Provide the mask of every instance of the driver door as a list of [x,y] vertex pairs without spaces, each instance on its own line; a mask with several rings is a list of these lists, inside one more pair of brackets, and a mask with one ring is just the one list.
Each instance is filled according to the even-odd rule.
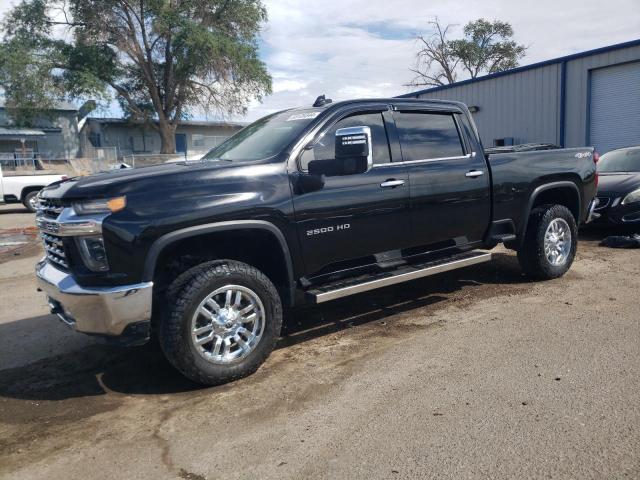
[[386,260],[400,255],[399,250],[408,245],[410,232],[408,173],[406,167],[399,162],[401,158],[392,158],[388,134],[388,128],[381,110],[350,113],[329,125],[317,136],[311,149],[304,150],[298,162],[298,172],[294,175],[307,175],[309,162],[327,161],[336,162],[335,148],[336,132],[341,129],[356,127],[369,127],[371,134],[371,147],[372,165],[365,172],[337,175],[325,175],[323,187],[308,193],[298,192],[295,187],[293,199],[297,229],[308,277],[375,263],[375,254],[386,253]]

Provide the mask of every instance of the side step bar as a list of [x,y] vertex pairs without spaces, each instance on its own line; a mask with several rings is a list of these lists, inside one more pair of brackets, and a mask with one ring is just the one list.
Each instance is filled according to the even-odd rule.
[[321,286],[308,291],[307,294],[314,303],[318,304],[360,293],[409,281],[449,271],[490,261],[492,257],[491,253],[476,251],[461,254],[441,260],[426,263],[402,268],[392,272],[386,272],[372,278],[368,276],[357,281],[343,281]]

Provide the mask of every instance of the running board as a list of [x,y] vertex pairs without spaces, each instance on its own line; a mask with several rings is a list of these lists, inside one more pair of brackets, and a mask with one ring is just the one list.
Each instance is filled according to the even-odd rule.
[[377,275],[364,277],[354,280],[346,280],[318,287],[307,292],[312,302],[318,304],[364,292],[397,284],[457,269],[490,261],[492,257],[491,253],[474,251],[456,255],[445,259],[402,268],[392,272],[385,272]]

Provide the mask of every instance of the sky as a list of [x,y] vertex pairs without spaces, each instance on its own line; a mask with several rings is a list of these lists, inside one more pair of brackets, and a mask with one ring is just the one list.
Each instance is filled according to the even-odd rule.
[[[421,0],[264,0],[270,20],[263,26],[260,42],[260,54],[273,78],[273,94],[260,102],[252,102],[246,117],[233,119],[251,121],[271,112],[296,106],[310,106],[318,95],[324,94],[335,100],[372,97],[388,97],[410,92],[416,89],[405,86],[414,76],[408,69],[415,63],[415,54],[419,47],[415,37],[419,34],[430,35],[427,22],[437,16],[443,24],[454,24],[453,36],[460,35],[463,25],[478,18],[499,19],[511,23],[515,32],[515,40],[528,47],[527,56],[521,61],[522,65],[640,38],[640,0],[463,0],[430,2]],[[4,13],[13,0],[0,0],[0,14]],[[114,106],[108,114],[117,113]]]

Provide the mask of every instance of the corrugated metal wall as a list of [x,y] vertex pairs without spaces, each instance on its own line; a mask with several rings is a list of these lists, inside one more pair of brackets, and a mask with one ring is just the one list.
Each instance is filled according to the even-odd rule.
[[541,142],[558,143],[558,138],[560,115],[560,64],[554,64],[488,80],[475,82],[457,87],[421,94],[420,98],[446,99],[460,101],[470,106],[477,106],[480,110],[473,115],[485,146],[492,146],[496,138],[513,137],[515,143]]
[[591,106],[589,112],[590,121],[589,136],[590,142],[601,153],[606,153],[611,150],[639,144],[640,140],[640,61],[591,70],[590,89]]
[[587,135],[588,129],[589,79],[589,72],[594,69],[615,65],[627,62],[640,60],[640,46],[635,46],[580,58],[567,62],[566,117],[566,146],[584,146],[588,141]]
[[[480,109],[474,116],[485,146],[492,146],[495,139],[513,137],[515,143],[544,142],[562,144],[561,122],[562,98],[562,60],[504,75],[446,88],[420,93],[419,98],[447,99],[460,101],[470,106],[476,106]],[[640,45],[635,45],[566,61],[564,145],[568,147],[585,146],[588,141],[589,72],[594,69],[640,59]]]

